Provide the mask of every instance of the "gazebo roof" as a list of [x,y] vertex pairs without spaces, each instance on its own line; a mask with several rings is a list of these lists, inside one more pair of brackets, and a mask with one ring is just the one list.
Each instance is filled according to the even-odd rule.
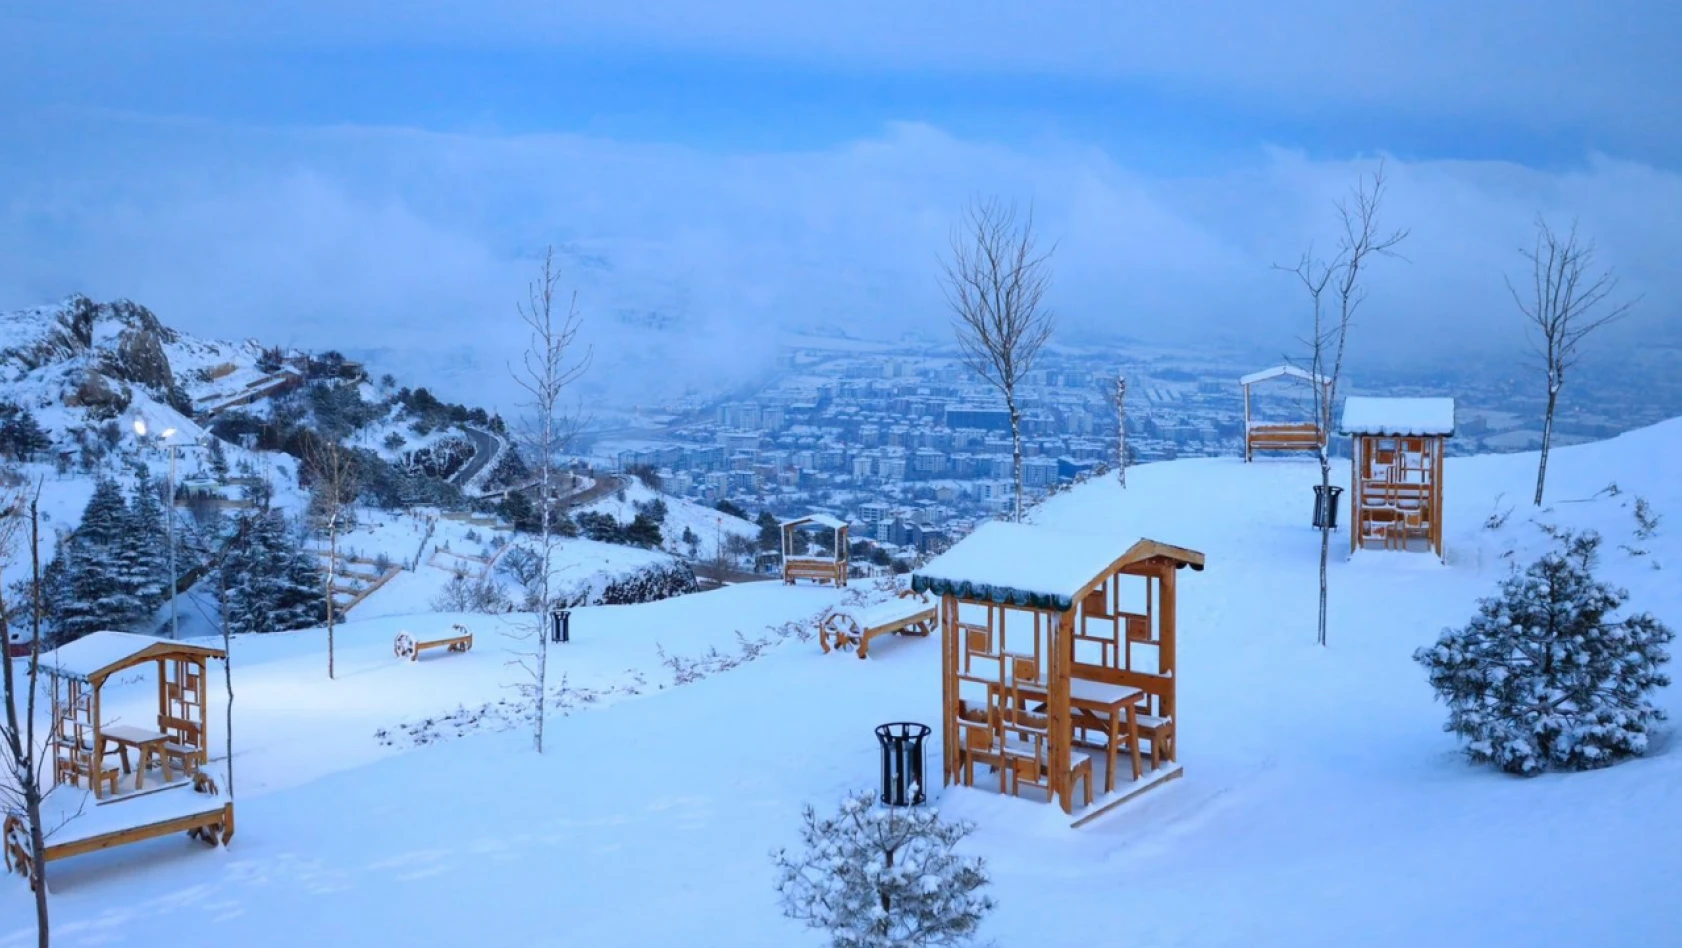
[[785,528],[811,524],[833,529],[838,529],[846,527],[847,523],[834,517],[820,513],[815,513],[781,522],[781,526]]
[[1301,379],[1305,381],[1316,382],[1323,385],[1329,383],[1329,379],[1291,365],[1282,365],[1246,375],[1239,379],[1240,385],[1247,386],[1282,376],[1288,376]]
[[1452,436],[1455,426],[1454,399],[1447,397],[1386,398],[1351,396],[1345,399],[1340,433],[1348,435],[1373,435],[1403,437],[1436,436]]
[[1205,561],[1201,553],[1142,539],[1123,551],[1114,535],[1055,530],[1026,524],[994,521],[986,523],[912,576],[914,590],[1035,608],[1069,610],[1077,596],[1098,578],[1131,563],[1159,556],[1201,570]]
[[97,631],[40,655],[40,666],[50,674],[62,678],[86,681],[101,680],[116,671],[158,658],[199,656],[206,658],[225,658],[225,653],[220,649],[151,636],[115,631]]

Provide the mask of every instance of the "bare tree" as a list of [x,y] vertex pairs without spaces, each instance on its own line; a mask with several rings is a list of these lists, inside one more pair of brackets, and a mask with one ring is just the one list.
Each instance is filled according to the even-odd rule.
[[1118,424],[1118,477],[1120,485],[1125,489],[1126,485],[1127,450],[1126,441],[1126,416],[1125,401],[1127,385],[1125,375],[1118,375],[1115,398]]
[[[32,641],[21,691],[10,649],[12,613],[0,583],[0,647],[7,650],[1,657],[5,711],[0,751],[8,775],[0,784],[0,816],[21,812],[26,825],[29,878],[35,900],[38,947],[49,946],[49,910],[47,896],[46,839],[50,831],[44,824],[45,766],[50,756],[36,734],[37,700],[39,691],[42,605],[38,502],[40,482],[27,506],[31,552],[31,574],[28,611]],[[26,515],[23,495],[0,496],[0,568],[9,561]],[[8,864],[15,855],[11,848],[16,842],[8,836],[0,839]],[[23,721],[19,721],[19,698],[23,705]]]
[[310,440],[306,447],[304,462],[309,469],[314,489],[312,503],[318,524],[325,533],[329,544],[327,569],[324,574],[324,593],[327,621],[328,670],[330,679],[335,678],[335,640],[336,608],[333,596],[333,587],[338,565],[337,541],[357,492],[357,470],[354,456],[332,435],[324,435]]
[[[1394,250],[1409,234],[1405,228],[1381,234],[1378,219],[1385,192],[1385,171],[1382,162],[1369,181],[1364,176],[1348,197],[1335,203],[1341,231],[1337,238],[1335,255],[1328,261],[1315,256],[1312,246],[1293,268],[1275,267],[1296,275],[1310,298],[1312,313],[1312,334],[1304,341],[1308,349],[1311,375],[1326,382],[1315,385],[1314,414],[1317,427],[1323,435],[1317,453],[1321,476],[1321,495],[1329,499],[1333,413],[1346,355],[1349,329],[1367,294],[1363,276],[1375,257],[1400,257]],[[1327,645],[1328,568],[1332,519],[1327,516],[1321,518],[1321,545],[1319,566],[1318,645]]]
[[566,412],[561,402],[568,389],[586,372],[593,352],[587,347],[578,354],[581,320],[574,291],[564,311],[557,313],[556,288],[560,279],[551,248],[546,251],[538,281],[528,284],[526,301],[517,305],[518,314],[531,335],[520,366],[509,371],[528,396],[522,405],[529,413],[520,441],[534,464],[539,494],[539,533],[541,566],[535,589],[537,611],[531,631],[536,641],[536,651],[522,656],[519,663],[532,677],[534,740],[535,749],[542,754],[545,715],[548,635],[545,625],[555,605],[551,564],[559,537],[554,524],[555,488],[563,472],[558,469],[561,454],[578,428],[578,414]]
[[1534,248],[1518,251],[1531,263],[1532,283],[1527,300],[1507,277],[1505,284],[1526,321],[1530,344],[1542,363],[1548,389],[1534,504],[1541,507],[1558,397],[1568,372],[1579,360],[1578,346],[1588,334],[1625,316],[1640,298],[1603,308],[1619,283],[1613,269],[1591,274],[1595,249],[1593,243],[1579,243],[1575,221],[1566,235],[1557,234],[1542,217],[1537,217]]
[[1032,207],[1019,221],[1015,204],[973,198],[950,237],[950,257],[942,262],[946,297],[954,316],[953,328],[966,364],[1003,395],[1009,416],[1013,447],[1014,520],[1021,521],[1023,509],[1023,462],[1018,389],[1024,376],[1030,372],[1052,331],[1054,320],[1043,301],[1050,284],[1049,260],[1055,247],[1042,254],[1037,250]]

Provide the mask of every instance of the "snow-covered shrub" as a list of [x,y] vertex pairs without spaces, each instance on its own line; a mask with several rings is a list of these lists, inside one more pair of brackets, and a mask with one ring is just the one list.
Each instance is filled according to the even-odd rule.
[[1561,547],[1503,581],[1498,595],[1480,601],[1479,610],[1463,630],[1446,630],[1435,646],[1419,649],[1413,658],[1428,669],[1431,684],[1451,710],[1444,729],[1465,738],[1473,762],[1492,762],[1507,772],[1532,776],[1551,768],[1573,770],[1602,767],[1647,751],[1649,730],[1665,713],[1646,700],[1649,692],[1670,682],[1660,669],[1668,660],[1666,648],[1674,633],[1646,612],[1614,621],[1610,616],[1627,601],[1627,592],[1597,581],[1592,574],[1600,537],[1592,531],[1580,535],[1558,531]]
[[985,914],[995,907],[995,901],[981,890],[990,882],[982,858],[960,856],[954,848],[973,828],[971,824],[943,822],[932,808],[877,808],[873,792],[860,790],[844,800],[837,816],[820,819],[809,805],[803,812],[805,852],[795,856],[781,849],[772,853],[778,874],[776,886],[786,915],[828,933],[833,948],[910,948],[961,945],[969,941]]
[[1638,539],[1652,539],[1657,533],[1662,516],[1654,511],[1646,499],[1638,496],[1635,500],[1633,513],[1637,524],[1634,534]]
[[444,587],[436,594],[432,602],[433,611],[452,613],[462,612],[499,614],[510,611],[513,607],[501,584],[488,580],[471,578],[458,570]]

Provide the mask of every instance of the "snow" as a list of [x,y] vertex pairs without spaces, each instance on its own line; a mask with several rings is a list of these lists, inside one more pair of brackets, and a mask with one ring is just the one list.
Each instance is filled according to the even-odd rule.
[[1453,434],[1455,426],[1454,399],[1442,397],[1422,398],[1389,398],[1350,396],[1345,401],[1340,433],[1401,436],[1448,436]]
[[934,603],[920,596],[891,599],[868,607],[858,611],[854,616],[863,628],[874,628],[907,622],[913,618],[934,608]]
[[49,669],[62,676],[85,680],[102,671],[129,659],[154,646],[171,644],[169,640],[146,635],[106,630],[93,633],[41,655],[40,662],[44,669]]
[[1096,533],[990,520],[913,575],[919,589],[929,584],[957,587],[968,585],[979,598],[1017,598],[1012,591],[1065,604],[1089,583],[1109,569],[1136,540],[1121,533]]
[[1322,376],[1318,376],[1294,366],[1282,365],[1246,375],[1238,379],[1241,385],[1246,386],[1284,376],[1288,376],[1306,381],[1318,381],[1322,383],[1330,381]]
[[714,508],[653,490],[634,477],[626,477],[622,482],[623,501],[615,491],[571,510],[574,516],[585,511],[606,514],[625,524],[636,518],[638,503],[646,504],[656,499],[662,500],[667,506],[667,516],[661,527],[663,549],[674,554],[687,555],[691,552],[682,539],[686,528],[697,540],[695,559],[704,562],[715,560],[720,556],[719,546],[734,535],[757,540],[759,529],[754,523],[720,512]]
[[[1179,746],[1184,774],[1076,830],[1057,807],[931,783],[927,794],[943,815],[977,823],[958,852],[985,857],[998,903],[979,935],[1000,945],[1086,944],[1111,927],[1125,944],[1191,946],[1646,945],[1671,944],[1682,925],[1682,822],[1682,744],[1674,736],[1682,693],[1674,684],[1654,694],[1673,719],[1645,757],[1596,772],[1517,778],[1466,763],[1411,652],[1465,621],[1508,571],[1552,547],[1536,524],[1598,529],[1606,537],[1599,576],[1630,591],[1630,606],[1682,626],[1682,512],[1682,419],[1600,443],[1556,449],[1550,457],[1548,507],[1532,509],[1536,454],[1448,458],[1447,558],[1368,550],[1346,559],[1333,537],[1329,647],[1314,645],[1319,535],[1309,526],[1316,463],[1198,459],[1130,468],[1127,488],[1100,478],[1052,498],[1031,514],[1040,529],[1108,536],[1111,557],[1143,535],[1206,552],[1208,571],[1179,573]],[[237,836],[225,851],[173,837],[68,859],[51,865],[55,944],[158,945],[190,932],[253,948],[360,941],[416,946],[497,943],[818,948],[825,939],[780,916],[770,850],[798,845],[802,804],[830,814],[845,795],[879,780],[878,723],[939,720],[939,640],[892,637],[872,647],[870,662],[833,661],[813,643],[791,638],[754,660],[679,686],[659,656],[734,653],[736,638],[847,603],[852,591],[750,583],[651,604],[575,610],[570,645],[550,645],[551,680],[574,697],[547,724],[547,753],[536,755],[525,732],[485,729],[421,747],[382,745],[373,734],[513,697],[521,616],[355,616],[338,629],[338,679],[328,680],[321,629],[234,641]],[[444,630],[459,620],[476,633],[473,651],[403,663],[390,653],[396,632]],[[15,876],[0,883],[0,948],[34,944],[30,892]],[[153,714],[156,690],[144,680],[110,696],[110,716]],[[1667,518],[1653,538],[1637,537],[1632,504],[1639,495]],[[210,716],[216,745],[227,703],[213,673]],[[926,750],[933,774],[941,759],[938,728]]]
[[840,529],[847,526],[846,522],[822,513],[815,513],[781,522],[780,526],[785,527],[808,524],[818,525],[832,529]]

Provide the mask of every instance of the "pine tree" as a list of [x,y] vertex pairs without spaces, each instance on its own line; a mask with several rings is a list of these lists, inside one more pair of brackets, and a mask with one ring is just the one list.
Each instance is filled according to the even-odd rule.
[[995,901],[981,891],[990,881],[982,859],[958,856],[954,847],[971,831],[971,824],[942,822],[933,808],[876,808],[873,794],[866,790],[846,798],[837,816],[820,820],[809,805],[803,812],[805,853],[793,857],[781,849],[773,854],[785,914],[829,935],[832,948],[912,948],[963,945],[973,937],[984,915],[995,907]]
[[755,522],[759,529],[758,540],[758,548],[760,552],[772,553],[780,551],[782,544],[782,529],[776,517],[768,510],[763,510]]
[[325,608],[320,570],[311,560],[311,555],[296,543],[279,511],[251,511],[240,518],[246,540],[228,554],[221,567],[227,590],[227,613],[224,620],[235,634],[265,633],[302,628],[325,621]]
[[159,487],[145,466],[138,466],[136,481],[130,495],[129,506],[131,525],[119,554],[133,571],[134,581],[133,592],[149,613],[167,600],[173,578],[169,575],[170,561],[170,536],[165,509],[159,498]]
[[132,529],[132,515],[115,480],[101,478],[82,516],[81,524],[59,548],[63,561],[56,583],[54,610],[61,644],[102,629],[128,629],[145,619],[152,612],[136,592],[138,567],[128,535]]
[[1578,770],[1602,767],[1647,751],[1650,729],[1666,715],[1648,700],[1650,691],[1670,684],[1662,671],[1673,632],[1646,612],[1614,621],[1608,618],[1626,603],[1627,592],[1597,581],[1592,573],[1601,537],[1592,532],[1560,535],[1561,547],[1503,581],[1498,595],[1480,601],[1478,612],[1463,630],[1446,630],[1435,646],[1418,650],[1413,657],[1429,670],[1431,684],[1451,710],[1444,729],[1467,740],[1467,753],[1474,762],[1492,762],[1508,773],[1534,775],[1549,769]]
[[221,439],[213,437],[209,439],[209,461],[212,474],[219,483],[225,482],[229,474],[229,467]]

